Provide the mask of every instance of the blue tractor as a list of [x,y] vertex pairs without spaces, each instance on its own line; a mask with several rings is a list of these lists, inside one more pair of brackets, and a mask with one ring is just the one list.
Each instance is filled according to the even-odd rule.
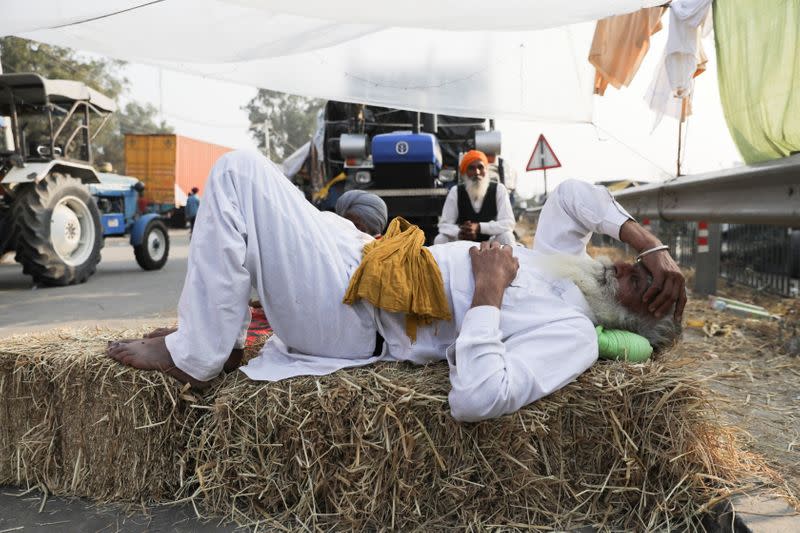
[[136,211],[144,184],[136,178],[107,173],[99,173],[100,183],[89,184],[89,189],[99,208],[103,237],[120,237],[129,236],[136,260],[140,267],[145,270],[159,270],[167,263],[169,249],[169,237],[166,224],[161,216],[153,213],[141,214]]
[[322,209],[333,209],[339,194],[352,189],[364,189],[380,196],[387,205],[389,217],[402,216],[422,229],[426,236],[426,243],[431,244],[437,232],[437,225],[449,188],[459,183],[457,169],[462,153],[474,148],[485,152],[490,158],[489,178],[505,184],[505,168],[500,158],[501,136],[490,120],[488,132],[486,119],[431,114],[359,104],[330,101],[326,104],[324,115],[324,136],[320,134],[323,153],[323,174],[332,179],[326,187],[325,200],[317,205]]
[[[161,269],[168,259],[169,241],[166,226],[157,214],[141,215],[137,213],[138,197],[144,186],[135,178],[97,172],[92,164],[91,141],[116,108],[113,101],[82,83],[68,80],[49,80],[35,74],[15,74],[0,75],[0,255],[13,251],[25,274],[32,276],[35,283],[46,285],[66,285],[85,282],[96,270],[105,237],[129,236],[138,264],[146,270]],[[100,125],[91,132],[90,117]]]

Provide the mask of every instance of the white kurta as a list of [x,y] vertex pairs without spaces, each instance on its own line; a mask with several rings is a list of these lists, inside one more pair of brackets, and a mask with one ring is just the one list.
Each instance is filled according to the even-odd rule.
[[[598,350],[591,309],[573,282],[549,278],[535,263],[541,253],[583,254],[590,234],[595,230],[618,238],[619,228],[629,217],[605,189],[576,181],[565,182],[552,194],[541,215],[534,250],[514,247],[521,264],[517,277],[505,293],[501,310],[487,305],[470,309],[474,284],[468,250],[475,243],[459,242],[430,247],[440,269],[454,319],[419,328],[415,344],[406,337],[404,315],[376,310],[369,304],[350,306],[341,303],[351,274],[359,264],[362,246],[371,239],[342,218],[315,210],[271,162],[258,155],[237,151],[223,156],[211,172],[190,250],[188,274],[179,305],[179,331],[167,337],[167,346],[178,367],[201,381],[217,375],[248,319],[247,300],[251,284],[255,286],[275,333],[255,359],[241,369],[253,380],[276,380],[299,375],[319,375],[381,359],[422,363],[448,359],[451,380],[450,405],[453,416],[461,420],[476,420],[507,414],[560,388],[587,369],[597,358]],[[373,357],[376,327],[386,340],[382,356]]]
[[[496,197],[497,211],[497,216],[495,220],[480,223],[480,233],[491,236],[501,244],[511,244],[515,242],[513,232],[516,223],[508,191],[502,183],[497,183]],[[439,234],[436,238],[436,244],[441,244],[457,240],[460,229],[456,222],[459,216],[458,203],[458,186],[453,186],[449,191],[445,201],[438,226]],[[474,210],[478,213],[483,205],[485,198],[478,201],[469,200]]]

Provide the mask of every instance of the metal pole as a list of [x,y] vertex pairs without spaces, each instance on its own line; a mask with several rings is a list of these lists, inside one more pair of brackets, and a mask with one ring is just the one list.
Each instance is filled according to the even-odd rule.
[[687,99],[683,98],[681,102],[681,112],[679,120],[678,137],[677,155],[676,168],[676,176],[679,177],[681,176],[681,165],[682,131],[682,127],[683,123],[686,118],[686,113]]
[[681,118],[679,121],[678,136],[677,157],[676,164],[676,176],[679,177],[681,176],[680,162],[681,154],[681,144],[682,126],[683,122]]
[[545,159],[544,146],[544,141],[540,145],[540,156],[541,166],[543,167],[544,183],[544,199],[547,200],[547,183]]
[[717,223],[698,222],[695,280],[695,293],[702,295],[711,295],[716,294],[716,287],[720,269],[721,233],[721,225]]
[[543,169],[544,179],[544,200],[548,199],[547,198],[547,181],[546,172],[547,168]]
[[267,157],[271,159],[270,130],[271,124],[270,120],[265,120],[263,125],[265,145],[265,153]]
[[163,106],[163,101],[164,97],[163,90],[163,69],[159,67],[158,70],[159,95],[159,112],[160,118],[162,125],[165,121],[164,119]]

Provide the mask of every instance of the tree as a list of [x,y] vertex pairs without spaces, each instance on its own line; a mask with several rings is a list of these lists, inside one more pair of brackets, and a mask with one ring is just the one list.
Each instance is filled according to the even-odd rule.
[[23,72],[31,72],[39,74],[46,78],[75,80],[83,82],[112,99],[117,99],[127,87],[129,81],[122,75],[121,69],[126,64],[122,61],[90,57],[81,57],[72,49],[37,42],[15,37],[0,38],[1,59],[4,73]]
[[[0,38],[1,61],[4,73],[23,72],[32,72],[51,79],[68,79],[82,82],[118,102],[120,98],[128,89],[129,81],[122,72],[126,62],[81,54],[69,48],[50,45],[15,37]],[[106,162],[111,163],[115,170],[124,172],[124,133],[132,132],[141,133],[170,133],[173,129],[164,122],[157,123],[155,118],[157,111],[151,104],[141,104],[132,101],[114,113],[92,142],[95,162],[100,163]]]
[[270,121],[270,153],[265,155],[276,161],[281,161],[311,138],[316,128],[316,116],[325,103],[318,99],[312,99],[265,89],[259,89],[257,95],[246,104],[243,109],[247,110],[251,125],[249,130],[261,151],[266,154],[264,130],[265,122]]

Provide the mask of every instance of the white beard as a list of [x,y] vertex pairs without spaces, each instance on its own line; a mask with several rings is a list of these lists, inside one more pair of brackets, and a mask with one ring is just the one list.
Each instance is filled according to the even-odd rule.
[[615,270],[611,261],[608,257],[599,257],[595,259],[584,256],[575,256],[563,254],[540,256],[537,261],[544,271],[553,277],[568,279],[574,283],[583,294],[596,318],[596,323],[607,328],[621,328],[630,322],[632,313],[624,307],[617,299],[619,285],[615,275]]
[[465,187],[471,202],[475,206],[482,206],[484,199],[490,183],[489,177],[485,177],[478,180],[474,180],[467,178],[465,183]]

